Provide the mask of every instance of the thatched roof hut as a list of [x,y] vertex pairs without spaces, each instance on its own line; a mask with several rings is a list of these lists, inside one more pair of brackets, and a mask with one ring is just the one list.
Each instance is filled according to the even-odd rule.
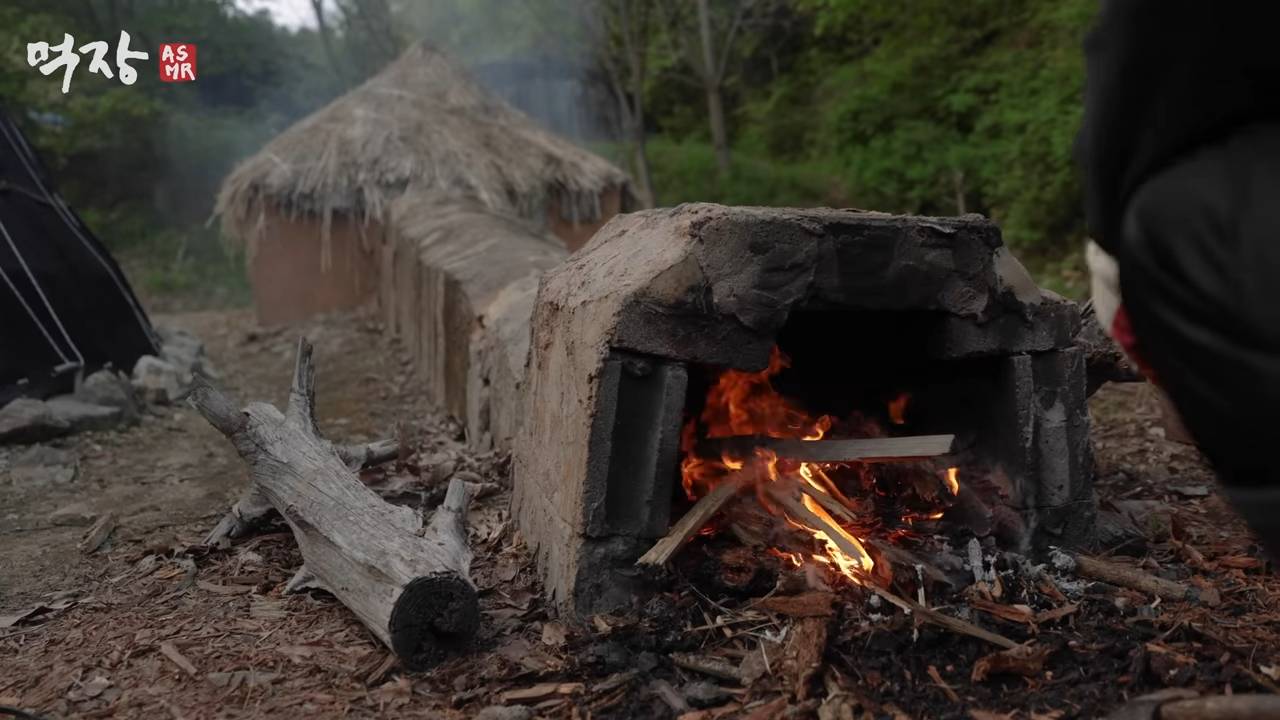
[[606,214],[600,198],[611,190],[621,191],[623,209],[630,209],[633,199],[627,175],[609,162],[537,126],[532,120],[482,89],[442,53],[420,43],[375,76],[283,132],[257,154],[240,163],[223,183],[215,208],[233,237],[252,239],[268,201],[284,211],[328,216],[342,211],[366,220],[383,219],[391,201],[408,189],[454,198],[471,197],[493,210],[543,223],[549,203],[555,203],[565,219],[577,223],[596,223]]
[[[628,176],[613,164],[537,126],[531,119],[485,91],[440,52],[420,43],[372,78],[280,134],[255,155],[241,162],[224,181],[214,209],[228,235],[248,244],[251,258],[260,253],[262,237],[285,238],[270,260],[251,260],[251,279],[260,274],[277,286],[274,304],[287,292],[293,297],[305,281],[281,283],[279,275],[308,243],[321,272],[347,261],[358,268],[351,275],[369,275],[367,264],[343,247],[354,242],[370,249],[369,236],[381,236],[392,202],[409,191],[419,197],[467,198],[494,212],[515,217],[560,236],[571,251],[581,245],[612,215],[636,205]],[[281,321],[351,303],[331,299],[272,318]],[[339,294],[367,294],[367,278]],[[259,315],[265,298],[259,297]]]

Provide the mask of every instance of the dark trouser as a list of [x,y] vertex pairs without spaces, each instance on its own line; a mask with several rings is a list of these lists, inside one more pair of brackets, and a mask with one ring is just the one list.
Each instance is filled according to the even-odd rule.
[[1280,125],[1250,127],[1212,145],[1202,147],[1146,182],[1131,199],[1125,220],[1125,232],[1117,252],[1124,305],[1129,313],[1140,351],[1179,410],[1188,429],[1217,470],[1231,500],[1275,557],[1280,558]]

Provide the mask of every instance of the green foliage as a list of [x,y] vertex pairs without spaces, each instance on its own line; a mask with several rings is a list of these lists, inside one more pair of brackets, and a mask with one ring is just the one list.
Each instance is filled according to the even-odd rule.
[[816,162],[782,162],[754,155],[739,148],[733,156],[733,172],[726,178],[718,178],[713,150],[708,141],[691,139],[680,141],[659,139],[651,142],[648,147],[659,205],[667,206],[687,202],[702,201],[734,205],[839,206],[845,204],[843,195],[833,173]]
[[[141,289],[181,289],[198,281],[219,282],[229,297],[237,295],[244,272],[227,273],[226,254],[213,232],[205,229],[218,185],[235,161],[258,149],[266,140],[342,90],[344,80],[325,70],[327,61],[315,32],[290,32],[274,25],[266,15],[246,13],[232,0],[138,0],[12,0],[0,8],[0,97],[40,152],[62,193],[110,248],[125,256]],[[41,40],[57,43],[69,32],[79,46],[94,40],[108,41],[110,65],[121,29],[130,32],[132,49],[149,52],[149,59],[133,63],[139,78],[132,87],[91,72],[83,58],[71,78],[70,93],[61,93],[61,71],[46,77],[26,64],[26,43]],[[157,48],[162,41],[195,42],[199,49],[199,80],[189,84],[162,84],[156,77]]]
[[[661,141],[654,143],[656,185],[660,198],[717,199],[737,196],[724,186],[745,188],[754,203],[807,205],[831,203],[832,187],[844,203],[876,210],[933,214],[984,213],[1001,224],[1006,240],[1033,263],[1068,279],[1060,286],[1068,290],[1074,280],[1069,269],[1079,261],[1076,249],[1084,232],[1080,187],[1071,152],[1081,115],[1083,78],[1082,40],[1096,10],[1093,0],[974,0],[959,3],[948,0],[795,0],[781,3],[769,23],[750,29],[738,83],[729,89],[734,153],[745,158],[728,181],[717,181],[713,168],[688,157],[673,165]],[[706,138],[699,89],[669,74],[654,77],[650,102],[657,137],[701,142]],[[777,169],[797,168],[793,177],[825,177],[820,183],[776,181]],[[763,179],[750,168],[771,168]]]
[[[619,35],[600,23],[602,8],[614,8],[613,19],[643,25],[644,102],[655,191],[661,204],[700,200],[756,205],[850,205],[878,210],[946,214],[981,211],[999,221],[1009,242],[1050,286],[1074,293],[1082,286],[1077,248],[1083,229],[1079,182],[1070,151],[1081,114],[1083,73],[1081,43],[1095,10],[1095,0],[900,0],[753,0],[727,52],[722,92],[732,150],[732,172],[720,177],[709,141],[707,99],[699,81],[691,0],[431,0],[338,0],[326,3],[326,32],[282,29],[238,0],[8,0],[0,5],[0,97],[35,142],[68,200],[143,279],[144,292],[178,292],[198,283],[217,282],[236,298],[244,277],[205,224],[219,183],[232,166],[289,125],[376,71],[409,42],[424,37],[472,65],[505,59],[546,60],[583,68],[604,89],[596,97],[605,114],[616,110],[601,58],[619,56]],[[72,33],[80,43],[102,38],[114,45],[121,28],[154,57],[138,64],[139,82],[129,87],[77,68],[69,95],[60,93],[58,76],[45,77],[26,65],[25,43]],[[197,42],[200,78],[193,84],[159,84],[153,67],[159,41]],[[722,41],[745,0],[709,0],[716,41]],[[619,146],[616,157],[634,157]]]
[[1021,249],[1065,251],[1083,233],[1078,184],[1071,157],[1072,141],[1080,120],[1083,80],[1082,41],[1094,7],[1086,0],[1046,3],[1033,0],[977,0],[960,4],[943,0],[914,0],[893,5],[861,0],[815,0],[819,28],[826,34],[862,34],[873,39],[869,46],[841,59],[816,87],[812,106],[817,118],[812,145],[822,154],[840,158],[855,203],[887,210],[928,213],[982,212],[1001,222],[1008,243]]
[[181,230],[163,230],[130,239],[135,243],[117,252],[117,257],[134,283],[135,289],[153,310],[172,311],[247,304],[251,296],[245,265],[243,250],[222,241],[215,230],[194,227]]

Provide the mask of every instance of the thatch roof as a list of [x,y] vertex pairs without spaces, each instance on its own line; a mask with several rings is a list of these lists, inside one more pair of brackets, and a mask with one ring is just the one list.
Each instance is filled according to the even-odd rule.
[[316,214],[325,228],[334,213],[348,213],[363,220],[385,221],[391,202],[408,190],[424,195],[475,199],[491,210],[528,219],[541,226],[550,201],[560,203],[562,217],[575,222],[593,222],[601,219],[600,194],[610,188],[621,188],[624,210],[635,204],[627,175],[609,162],[537,126],[533,120],[486,92],[439,51],[420,44],[370,79],[274,138],[257,154],[241,162],[224,181],[214,208],[228,234],[254,245],[268,205],[292,214]]

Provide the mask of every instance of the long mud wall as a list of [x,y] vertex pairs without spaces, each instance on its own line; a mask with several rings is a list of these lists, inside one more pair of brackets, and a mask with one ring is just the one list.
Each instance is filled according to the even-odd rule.
[[509,449],[520,420],[525,362],[529,347],[530,323],[540,275],[563,262],[568,254],[562,242],[548,235],[540,235],[518,221],[493,214],[471,204],[452,202],[441,203],[407,196],[393,206],[385,242],[381,246],[378,300],[387,328],[403,340],[433,400],[452,415],[464,420],[470,445]]

